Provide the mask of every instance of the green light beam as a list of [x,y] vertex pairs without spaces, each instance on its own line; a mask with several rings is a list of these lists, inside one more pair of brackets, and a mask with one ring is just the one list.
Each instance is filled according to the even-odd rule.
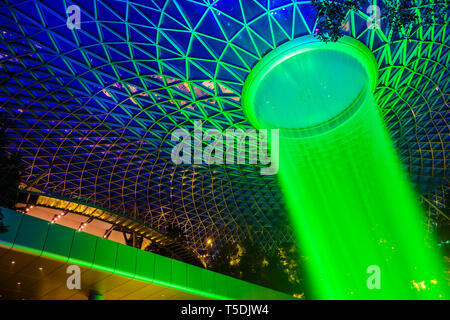
[[[267,126],[281,128],[279,178],[302,254],[309,257],[308,274],[313,291],[313,298],[322,299],[446,299],[448,288],[443,277],[443,265],[436,248],[426,244],[427,233],[423,221],[424,215],[413,189],[404,172],[372,95],[376,81],[376,72],[370,51],[353,39],[344,39],[333,45],[317,43],[313,40],[300,38],[276,49],[256,66],[246,83],[243,94],[244,111],[256,127]],[[374,269],[379,270],[379,274],[373,273]],[[380,280],[378,288],[376,278]]]

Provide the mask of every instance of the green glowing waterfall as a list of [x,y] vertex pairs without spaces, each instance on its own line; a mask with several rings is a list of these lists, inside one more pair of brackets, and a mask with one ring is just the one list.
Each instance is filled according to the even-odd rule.
[[[317,282],[319,297],[336,299],[355,298],[407,298],[422,297],[427,290],[411,290],[413,280],[418,283],[424,281],[428,288],[441,281],[437,254],[425,246],[425,228],[422,222],[423,214],[410,185],[403,174],[394,150],[373,101],[369,94],[355,115],[345,123],[326,133],[309,137],[293,139],[281,139],[280,144],[280,180],[300,243],[307,256],[311,258],[310,276]],[[367,268],[373,265],[380,267],[381,290],[369,289],[366,282],[371,273],[367,273]]]
[[413,189],[404,172],[372,95],[376,80],[376,65],[370,51],[354,39],[345,39],[335,44],[323,44],[309,38],[300,38],[278,48],[265,57],[254,69],[245,83],[242,101],[247,117],[257,127],[280,128],[280,161],[279,178],[302,254],[309,257],[308,276],[315,299],[444,299],[448,297],[441,259],[435,247],[426,245],[426,228],[423,222],[423,213]]

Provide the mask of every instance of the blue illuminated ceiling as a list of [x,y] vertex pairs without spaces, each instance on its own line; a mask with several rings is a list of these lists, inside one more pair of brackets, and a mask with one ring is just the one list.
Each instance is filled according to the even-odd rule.
[[[240,108],[240,92],[251,69],[268,51],[289,40],[315,31],[315,10],[309,1],[219,0],[117,1],[89,1],[10,1],[0,6],[0,116],[8,120],[9,132],[14,141],[13,150],[19,149],[27,168],[23,176],[23,183],[44,192],[76,198],[129,215],[134,215],[148,225],[162,230],[172,222],[186,229],[194,249],[203,248],[206,238],[236,240],[248,234],[264,246],[291,239],[276,176],[260,176],[258,166],[244,165],[174,165],[170,159],[172,131],[177,128],[191,129],[194,120],[202,120],[204,129],[251,128]],[[410,39],[387,38],[387,30],[369,30],[366,25],[367,15],[364,11],[350,12],[342,29],[343,33],[363,41],[373,52],[379,62],[380,73],[376,99],[409,174],[423,195],[437,197],[448,184],[447,172],[449,135],[448,96],[449,35],[446,24],[417,28]],[[66,25],[66,8],[74,3],[81,8],[81,29],[70,30]]]

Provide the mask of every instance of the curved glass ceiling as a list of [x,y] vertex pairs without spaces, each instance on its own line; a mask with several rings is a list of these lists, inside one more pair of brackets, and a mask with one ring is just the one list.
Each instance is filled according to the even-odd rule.
[[[175,165],[169,160],[173,144],[170,140],[171,132],[178,128],[192,129],[194,121],[202,120],[204,129],[251,128],[241,108],[240,97],[244,81],[254,66],[266,54],[289,40],[314,33],[316,12],[309,1],[275,0],[132,1],[110,0],[106,1],[24,0],[0,4],[0,116],[8,120],[9,132],[13,140],[12,150],[19,150],[27,167],[22,178],[25,184],[41,191],[76,198],[132,216],[153,227],[162,230],[171,222],[186,228],[193,249],[205,248],[205,238],[236,240],[248,234],[265,247],[292,238],[286,219],[284,202],[275,176],[260,176],[256,165]],[[423,194],[448,186],[448,97],[449,33],[446,26],[418,27],[410,39],[387,39],[387,30],[366,29],[367,14],[363,11],[349,13],[342,28],[343,33],[364,43],[373,53],[379,63],[379,77],[375,97],[407,170]],[[67,29],[67,7],[74,4],[81,8],[81,29]]]

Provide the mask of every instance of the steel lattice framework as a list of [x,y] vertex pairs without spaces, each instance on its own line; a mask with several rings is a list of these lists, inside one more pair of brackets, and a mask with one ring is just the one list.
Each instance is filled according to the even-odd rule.
[[[75,198],[138,218],[144,223],[162,231],[170,222],[186,228],[193,249],[205,248],[205,238],[235,241],[248,234],[265,248],[292,238],[276,176],[261,176],[255,165],[174,165],[170,158],[173,144],[170,140],[171,132],[178,128],[191,129],[195,120],[202,120],[204,129],[251,128],[240,107],[240,94],[245,80],[252,68],[265,54],[279,45],[294,38],[315,32],[315,10],[309,1],[273,0],[144,0],[73,0],[2,1],[0,9],[0,116],[9,120],[9,131],[15,142],[12,148],[19,150],[27,167],[22,182],[44,192]],[[349,12],[342,27],[343,33],[359,39],[371,49],[379,62],[380,70],[376,99],[405,165],[418,188],[427,196],[448,186],[448,94],[449,36],[447,25],[419,26],[409,39],[388,38],[388,29],[367,29],[367,12]],[[74,4],[81,8],[81,30],[66,27],[67,7]]]

